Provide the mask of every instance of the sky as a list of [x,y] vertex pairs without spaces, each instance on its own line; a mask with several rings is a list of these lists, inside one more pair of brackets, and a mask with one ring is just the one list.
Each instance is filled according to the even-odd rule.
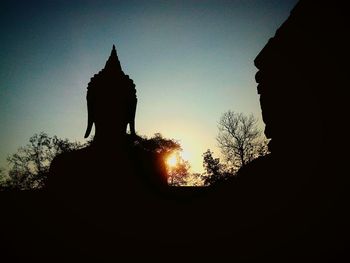
[[287,17],[297,0],[181,1],[1,1],[0,20],[0,167],[6,167],[6,157],[28,143],[31,136],[42,131],[59,137],[82,142],[87,123],[86,88],[91,77],[103,68],[114,43],[124,72],[130,76],[136,85],[138,101],[136,116],[136,131],[141,135],[151,136],[159,131],[164,137],[179,140],[194,172],[202,172],[202,154],[210,148],[216,156],[221,157],[216,140],[218,132],[217,124],[222,114],[229,110],[255,115],[258,119],[260,128],[264,129],[254,75],[257,71],[252,61]]

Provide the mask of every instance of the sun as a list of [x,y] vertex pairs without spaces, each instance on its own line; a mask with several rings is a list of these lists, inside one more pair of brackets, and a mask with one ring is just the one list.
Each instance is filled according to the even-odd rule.
[[167,158],[166,162],[169,168],[170,166],[171,168],[176,166],[178,163],[178,153],[176,152],[174,153],[173,153]]
[[182,163],[188,161],[189,161],[189,155],[186,151],[182,151],[182,150],[180,151],[175,151],[170,154],[165,160],[166,163],[168,168],[172,169],[177,167],[178,166]]

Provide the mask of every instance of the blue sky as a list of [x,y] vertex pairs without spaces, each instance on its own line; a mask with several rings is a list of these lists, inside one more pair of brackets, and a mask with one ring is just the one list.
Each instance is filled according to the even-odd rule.
[[138,102],[136,117],[136,129],[139,134],[150,136],[157,132],[180,141],[195,171],[201,171],[202,155],[209,147],[219,157],[216,141],[218,120],[223,112],[232,110],[255,115],[263,126],[254,76],[257,71],[253,63],[255,57],[287,17],[297,0],[218,1],[2,1],[0,11],[1,32],[0,51],[0,166],[6,166],[5,157],[27,142],[30,136],[41,131],[64,138],[83,142],[87,119],[85,94],[88,82],[93,75],[103,68],[114,43],[123,69],[136,83]]

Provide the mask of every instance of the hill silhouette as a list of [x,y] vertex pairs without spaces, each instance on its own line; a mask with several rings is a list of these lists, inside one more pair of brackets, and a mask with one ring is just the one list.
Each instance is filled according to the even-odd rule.
[[[348,259],[347,226],[348,218],[346,214],[348,200],[346,191],[349,183],[345,173],[346,150],[340,138],[345,118],[345,93],[348,56],[347,23],[345,3],[338,1],[311,1],[305,0],[298,3],[287,19],[255,59],[254,63],[259,70],[256,76],[266,136],[271,139],[269,146],[271,154],[257,159],[240,170],[237,177],[210,188],[177,188],[167,187],[163,175],[164,171],[158,155],[137,147],[139,140],[134,132],[134,120],[136,104],[135,84],[121,70],[112,50],[113,64],[111,71],[118,74],[101,73],[93,80],[88,92],[89,116],[87,136],[94,122],[96,129],[96,140],[90,147],[59,156],[51,164],[48,188],[42,191],[1,193],[2,221],[5,254],[14,260],[32,258],[45,261],[78,260],[92,259],[102,261],[116,259],[207,260],[265,260],[335,262]],[[126,134],[126,127],[129,123],[131,135]],[[120,89],[111,89],[116,84]],[[112,65],[107,62],[105,69]],[[99,90],[100,86],[107,89]]]

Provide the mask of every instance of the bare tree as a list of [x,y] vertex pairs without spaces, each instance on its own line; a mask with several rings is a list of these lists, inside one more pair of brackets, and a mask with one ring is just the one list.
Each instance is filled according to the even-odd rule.
[[217,139],[218,143],[223,155],[228,163],[237,170],[250,162],[257,157],[267,153],[267,144],[266,140],[263,140],[261,131],[257,128],[257,119],[252,114],[248,116],[242,113],[238,113],[231,111],[227,111],[222,116],[218,124],[219,132]]

